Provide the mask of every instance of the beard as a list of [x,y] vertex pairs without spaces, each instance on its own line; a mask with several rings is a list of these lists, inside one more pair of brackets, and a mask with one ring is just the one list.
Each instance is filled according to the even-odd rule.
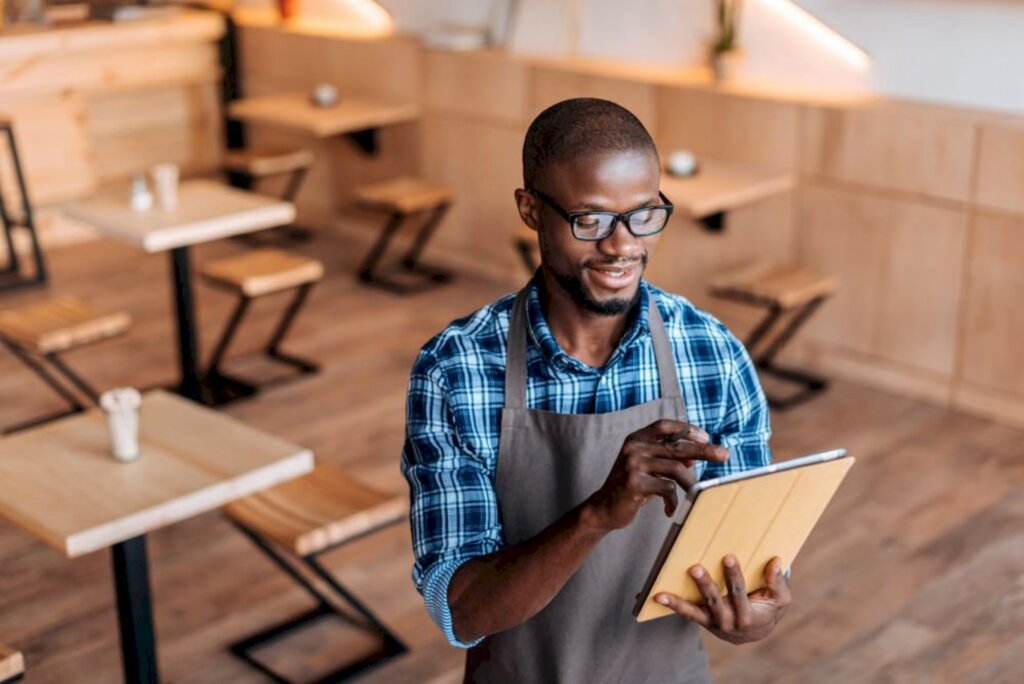
[[[571,273],[561,272],[548,268],[552,276],[569,295],[572,300],[588,312],[603,316],[615,316],[624,314],[630,311],[639,300],[641,292],[639,283],[631,297],[617,297],[602,301],[595,298],[585,285],[581,273],[583,268],[587,268],[585,263],[579,272]],[[639,262],[640,276],[645,272],[647,261],[647,255],[643,254]]]

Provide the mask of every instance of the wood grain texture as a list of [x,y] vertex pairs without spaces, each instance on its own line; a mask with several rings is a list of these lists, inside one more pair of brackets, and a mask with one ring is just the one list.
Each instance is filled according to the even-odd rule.
[[231,519],[300,556],[317,553],[406,518],[408,510],[408,497],[383,492],[348,476],[342,470],[326,465],[319,465],[309,474],[229,504],[223,511]]
[[457,115],[470,119],[518,128],[528,123],[528,105],[530,74],[525,63],[514,56],[498,51],[485,50],[462,54],[439,50],[426,50],[424,54],[424,105],[428,111],[440,114]]
[[802,168],[805,172],[834,180],[963,202],[969,199],[975,139],[976,117],[935,107],[894,102],[870,106],[842,108],[810,107],[806,108],[802,133]]
[[65,296],[45,300],[14,309],[0,310],[0,336],[43,354],[65,351],[71,348],[122,334],[130,327],[131,318],[124,312],[103,313],[75,297]]
[[360,186],[353,190],[357,203],[370,208],[406,214],[411,214],[436,208],[440,205],[450,203],[454,196],[449,187],[423,179],[408,177],[401,177],[375,184]]
[[313,453],[179,397],[159,390],[144,394],[139,423],[140,459],[126,464],[115,461],[110,454],[110,439],[103,411],[97,409],[23,432],[0,442],[0,473],[5,481],[18,484],[0,492],[0,516],[18,525],[70,557],[74,558],[216,508],[231,501],[307,473],[313,468]]
[[[893,681],[949,681],[1012,684],[1024,665],[1019,552],[1024,511],[1024,431],[836,378],[828,392],[795,410],[773,414],[773,451],[779,460],[831,445],[846,445],[859,459],[794,566],[794,603],[774,634],[763,642],[738,648],[705,636],[716,681],[722,684]],[[405,299],[361,286],[351,277],[363,253],[357,244],[328,233],[294,249],[325,261],[327,276],[313,293],[291,339],[296,352],[323,360],[323,372],[227,407],[224,413],[317,452],[317,461],[331,463],[384,492],[407,495],[399,467],[407,376],[420,345],[453,319],[498,298],[525,280],[497,281],[463,274],[450,286]],[[314,606],[303,593],[216,512],[152,532],[149,545],[162,674],[169,682],[257,684],[266,680],[226,652],[229,643]],[[70,562],[12,525],[0,524],[0,632],[5,642],[25,653],[33,683],[107,684],[120,678],[120,659],[107,555],[93,553]],[[136,321],[131,334],[75,353],[75,363],[102,387],[152,384],[174,376],[174,350],[165,340],[174,333],[167,312],[166,257],[138,254],[131,246],[105,241],[51,252],[53,291],[4,294],[11,306],[70,292],[103,306],[128,310]],[[411,653],[368,675],[367,682],[461,682],[463,652],[446,646],[410,580],[412,557],[408,526],[397,525],[324,556],[325,565],[413,649]],[[0,424],[13,423],[53,408],[60,403],[10,356],[0,354]],[[362,642],[354,630],[338,627],[314,643],[286,640],[275,655],[285,671],[301,662],[325,673]],[[216,330],[234,305],[230,296],[200,289],[198,319],[202,330]],[[253,350],[280,311],[269,302],[252,310],[253,336],[238,340],[241,350]],[[197,259],[208,260],[246,251],[229,241],[198,246]],[[757,240],[755,232],[734,239]],[[207,353],[213,338],[203,337]]]
[[801,194],[800,262],[839,279],[840,291],[809,324],[808,334],[823,341],[943,375],[949,379],[953,376],[958,307],[963,285],[960,265],[966,239],[965,213],[929,205],[871,196],[823,186],[807,185]]
[[556,67],[533,66],[529,74],[529,95],[528,120],[539,114],[542,110],[561,100],[578,97],[594,97],[613,101],[625,107],[639,119],[653,136],[657,130],[656,90],[653,85],[634,80],[572,71]]
[[980,130],[978,172],[975,200],[981,206],[1020,214],[1024,213],[1024,121],[1016,121],[1012,123],[983,125]]
[[962,364],[964,381],[1020,396],[1024,394],[1024,361],[1015,342],[1024,337],[1024,317],[1021,313],[1024,289],[1024,219],[980,214],[975,219],[969,269],[970,284],[965,311],[965,335]]
[[194,180],[180,183],[178,205],[174,210],[153,209],[147,212],[134,212],[129,205],[126,191],[108,193],[70,204],[64,209],[72,218],[90,224],[100,232],[125,241],[149,252],[165,251],[176,247],[196,244],[289,224],[296,217],[293,204],[255,193],[239,190],[217,182],[202,180]]
[[203,278],[215,285],[238,291],[248,297],[257,297],[319,281],[323,276],[323,265],[320,261],[273,248],[260,248],[237,256],[220,259],[202,264],[200,271]]
[[747,163],[722,161],[714,158],[703,157],[699,159],[700,169],[694,176],[679,177],[663,172],[661,180],[662,190],[683,214],[692,219],[702,219],[717,213],[728,212],[789,191],[797,184],[793,174]]
[[1,643],[0,644],[0,681],[4,681],[24,673],[24,660],[22,654]]
[[700,158],[705,156],[730,161],[758,164],[774,169],[793,170],[798,169],[797,138],[800,108],[796,104],[683,88],[659,87],[656,96],[657,107],[655,140],[663,156],[677,149],[691,150]]
[[234,101],[228,107],[228,114],[233,118],[248,122],[264,124],[294,129],[319,138],[328,137],[373,128],[383,127],[415,120],[420,115],[417,105],[376,99],[363,96],[342,96],[338,103],[330,107],[318,107],[311,102],[309,94],[295,92],[249,97]]

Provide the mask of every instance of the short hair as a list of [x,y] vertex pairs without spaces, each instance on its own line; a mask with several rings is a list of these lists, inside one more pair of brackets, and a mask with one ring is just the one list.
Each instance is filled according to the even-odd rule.
[[525,136],[522,155],[524,187],[533,190],[541,180],[546,168],[571,158],[600,152],[637,150],[651,153],[658,159],[657,150],[652,137],[637,117],[624,107],[611,101],[594,98],[573,98],[556,103],[543,111],[532,122]]

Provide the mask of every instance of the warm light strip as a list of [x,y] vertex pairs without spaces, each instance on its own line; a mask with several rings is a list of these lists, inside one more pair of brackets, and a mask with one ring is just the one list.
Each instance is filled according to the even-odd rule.
[[[299,16],[289,22],[290,27],[315,33],[355,38],[377,38],[394,34],[394,22],[389,12],[374,0],[327,0],[327,3],[316,3],[306,12],[300,10]],[[339,11],[337,16],[321,11],[330,7],[336,5]]]
[[790,0],[760,0],[763,4],[769,7],[795,25],[799,27],[820,45],[836,54],[852,65],[860,69],[867,69],[871,62],[869,55],[861,48],[843,36],[809,12]]

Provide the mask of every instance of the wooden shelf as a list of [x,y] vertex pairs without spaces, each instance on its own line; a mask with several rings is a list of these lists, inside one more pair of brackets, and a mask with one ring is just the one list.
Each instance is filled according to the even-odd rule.
[[362,96],[354,96],[342,92],[338,103],[330,107],[318,107],[312,104],[309,93],[287,93],[247,98],[230,103],[228,110],[230,116],[248,122],[261,123],[299,130],[318,138],[322,138],[416,120],[419,115],[419,107],[414,104],[394,103]]

